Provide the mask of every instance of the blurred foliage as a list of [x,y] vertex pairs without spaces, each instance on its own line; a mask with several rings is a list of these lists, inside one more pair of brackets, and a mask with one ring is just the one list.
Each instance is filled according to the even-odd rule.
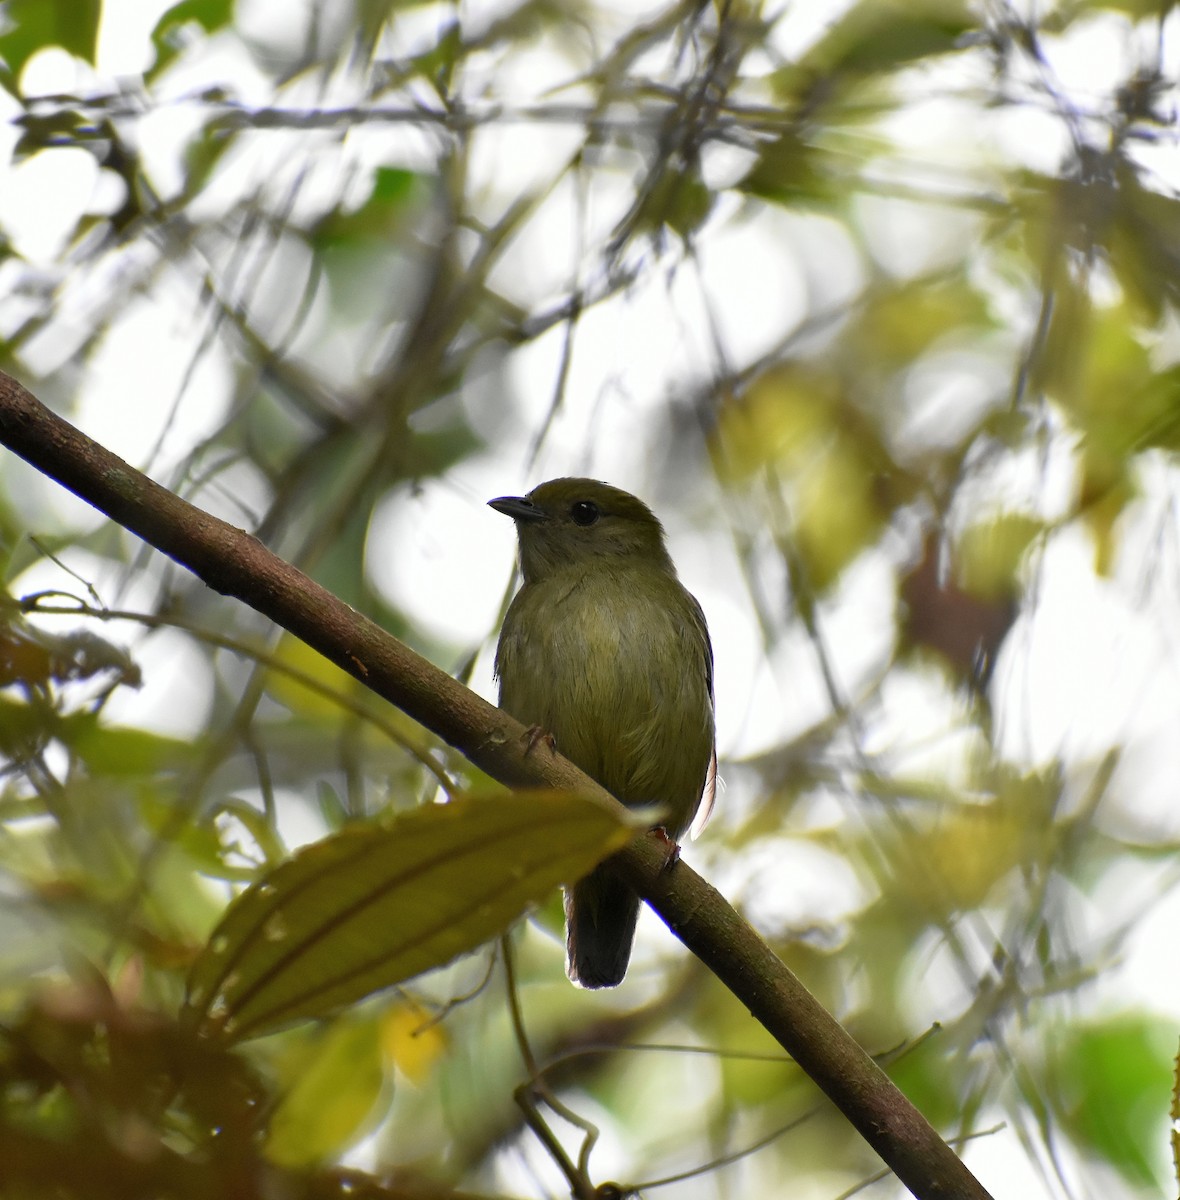
[[[727,788],[695,859],[951,1139],[983,1178],[1020,1179],[1021,1195],[1131,1197],[1165,1192],[1176,1000],[1160,986],[1123,987],[1116,964],[1141,948],[1154,903],[1175,897],[1176,685],[1179,218],[1174,69],[1179,20],[1168,0],[1011,5],[859,0],[831,11],[736,0],[659,4],[404,4],[383,0],[161,2],[153,26],[118,25],[119,0],[10,0],[0,7],[0,95],[11,130],[0,208],[2,366],[178,492],[232,520],[457,674],[487,682],[487,643],[509,568],[488,569],[481,500],[561,473],[605,474],[651,499],[714,623]],[[473,818],[463,859],[445,836],[425,869],[406,831],[437,836],[487,780],[315,654],[78,509],[6,455],[0,466],[0,1010],[0,1196],[544,1196],[567,1188],[513,1096],[537,1065],[539,1110],[575,1161],[584,1135],[560,1110],[604,1130],[588,1173],[640,1185],[700,1168],[716,1194],[844,1193],[879,1170],[860,1141],[715,979],[648,927],[620,992],[588,997],[563,980],[554,881],[599,857],[617,830],[559,834],[530,821],[512,851]],[[1081,592],[1101,615],[1038,667]],[[247,1010],[254,1039],[232,1045],[208,1031]],[[447,625],[464,606],[487,615],[477,633]]]

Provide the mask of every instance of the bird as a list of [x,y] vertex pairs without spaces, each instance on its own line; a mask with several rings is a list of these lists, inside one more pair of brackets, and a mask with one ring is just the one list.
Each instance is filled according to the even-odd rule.
[[[702,826],[712,806],[716,783],[713,650],[702,607],[681,583],[667,548],[663,527],[648,506],[634,495],[599,480],[567,477],[544,482],[524,496],[500,496],[487,503],[515,522],[523,583],[505,614],[495,658],[501,708],[530,728],[531,746],[542,732],[553,747],[629,807],[658,807],[664,832],[675,842],[694,824]],[[565,890],[567,972],[574,984],[591,989],[617,986],[626,975],[638,916],[639,897],[606,862]]]

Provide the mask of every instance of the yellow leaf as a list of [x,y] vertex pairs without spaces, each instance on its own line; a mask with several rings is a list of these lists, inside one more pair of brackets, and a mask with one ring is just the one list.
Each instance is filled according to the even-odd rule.
[[1108,577],[1113,570],[1119,546],[1118,523],[1124,511],[1135,495],[1135,483],[1131,477],[1118,469],[1118,464],[1105,456],[1087,453],[1082,456],[1080,467],[1079,499],[1078,506],[1080,519],[1094,545],[1094,570],[1099,577]]
[[[298,638],[285,634],[276,650],[276,656],[285,666],[324,687],[346,695],[353,695],[363,688],[360,683]],[[298,714],[311,717],[340,716],[342,710],[338,702],[306,686],[284,671],[271,669],[267,677],[267,690],[279,702]]]
[[857,555],[879,535],[883,522],[883,516],[873,491],[873,473],[848,439],[834,440],[801,476],[795,517],[799,547],[807,566],[810,582],[817,591],[823,591]]
[[954,53],[959,47],[960,39],[977,25],[968,7],[960,0],[860,0],[828,25],[826,32],[801,61],[822,76],[836,75],[842,72],[873,73],[896,71],[907,64],[930,57]]
[[896,368],[911,362],[947,336],[977,336],[993,323],[983,298],[974,291],[964,274],[930,283],[910,281],[877,288],[870,292],[859,318],[849,330],[853,348],[862,360],[880,367]]
[[1030,514],[1010,512],[997,515],[968,528],[957,538],[954,558],[957,581],[968,593],[986,599],[1005,599],[1018,594],[1017,571],[1030,544],[1044,530],[1044,522]]
[[[911,866],[898,881],[913,903],[938,913],[970,910],[984,903],[997,883],[1014,868],[1037,854],[1039,831],[1030,827],[1029,816],[1014,805],[998,801],[986,804],[964,805],[943,814],[934,826],[911,836],[904,861]],[[912,869],[914,863],[922,863],[922,870]]]
[[742,396],[722,409],[716,434],[720,447],[719,462],[732,481],[743,479],[771,463],[780,463],[789,467],[808,461],[815,448],[830,436],[838,407],[840,384],[831,376],[803,368],[785,367],[767,373],[756,379]]
[[406,1078],[416,1084],[427,1078],[434,1065],[446,1051],[448,1042],[444,1027],[419,1006],[410,1002],[392,1006],[383,1017],[381,1031],[383,1049]]

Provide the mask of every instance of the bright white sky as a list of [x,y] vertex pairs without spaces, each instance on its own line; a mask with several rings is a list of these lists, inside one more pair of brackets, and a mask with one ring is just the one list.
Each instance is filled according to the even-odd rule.
[[[512,524],[484,507],[486,500],[560,474],[593,474],[650,497],[643,414],[659,409],[669,388],[706,372],[714,358],[703,328],[707,296],[729,360],[740,363],[763,350],[801,319],[821,286],[831,304],[856,290],[862,267],[844,231],[833,222],[770,211],[712,236],[699,268],[652,278],[619,303],[595,309],[581,321],[568,390],[575,401],[558,421],[535,469],[526,467],[526,448],[551,399],[560,346],[558,333],[514,356],[516,434],[415,494],[394,493],[381,506],[370,535],[369,568],[374,584],[439,638],[461,648],[489,637],[514,559]],[[1039,567],[1037,603],[1008,640],[996,679],[1001,748],[1015,761],[1040,763],[1059,755],[1076,774],[1080,790],[1107,747],[1126,743],[1116,820],[1180,832],[1175,790],[1180,774],[1180,626],[1176,621],[1180,559],[1175,520],[1176,471],[1159,461],[1145,470],[1145,499],[1127,517],[1122,556],[1113,579],[1095,578],[1092,547],[1079,532],[1056,538]],[[723,756],[741,757],[826,714],[828,704],[811,647],[803,636],[791,638],[770,665],[761,662],[762,644],[722,520],[700,532],[701,515],[719,511],[717,495],[693,496],[690,511],[661,511],[682,576],[707,610],[717,655],[719,741]],[[77,422],[131,462],[144,464],[162,432],[199,328],[179,293],[172,307],[158,295],[130,310],[86,367]],[[0,226],[32,262],[52,263],[80,208],[104,206],[91,156],[63,149],[0,170]],[[1087,1003],[1106,1008],[1138,1003],[1180,1017],[1180,960],[1174,952],[1180,905],[1174,890],[1160,902],[1152,880],[1140,880],[1143,918],[1121,965],[1088,994]],[[881,556],[855,568],[821,618],[841,678],[849,684],[889,647],[892,595],[888,562]],[[147,686],[107,710],[122,721],[181,735],[201,727],[211,687],[180,639],[156,635],[159,664],[144,663]],[[866,201],[864,216],[891,268],[908,272],[958,251],[971,221],[898,201]],[[149,62],[148,33],[169,0],[106,0],[99,58],[101,76],[136,75]],[[931,99],[889,132],[909,145],[912,159],[949,171],[962,157],[977,161],[979,144],[962,140],[962,107]],[[1097,93],[1118,76],[1131,46],[1108,21],[1056,45],[1053,67],[1066,85]],[[509,195],[570,133],[517,126],[490,132],[483,150],[489,197]],[[1058,124],[1027,111],[997,115],[985,132],[996,156],[1051,170],[1060,162],[1064,136]],[[516,248],[500,283],[528,304],[547,281],[515,268],[567,243],[573,228],[569,199],[559,193]],[[230,363],[210,354],[188,385],[165,444],[178,448],[219,422]],[[873,736],[915,745],[930,734],[930,764],[952,720],[942,689],[919,682]],[[1058,510],[1071,485],[1068,455],[995,482],[999,494],[1020,494],[1043,512]],[[1010,1164],[991,1141],[975,1163],[999,1195],[1049,1196],[1014,1155]],[[79,85],[76,63],[50,51],[30,64],[23,80],[28,91],[65,92]],[[166,179],[169,148],[194,116],[179,104],[152,121],[145,149]],[[92,525],[94,513],[30,474],[28,503],[43,522],[46,503],[68,524]],[[228,48],[201,70],[249,80],[249,61]],[[849,903],[856,881],[808,880],[828,904]],[[44,564],[16,583],[20,591],[71,585]],[[262,28],[283,4],[242,3],[244,19]],[[102,590],[110,581],[102,564],[75,559],[73,564]],[[57,344],[31,348],[29,361],[43,369],[63,353]],[[1175,154],[1156,154],[1153,169],[1180,181]],[[488,654],[474,684],[493,696]],[[483,593],[470,588],[472,578],[490,581]],[[557,263],[554,279],[568,278],[567,264]],[[251,500],[251,480],[242,478],[243,499]],[[797,4],[796,15],[825,8]]]

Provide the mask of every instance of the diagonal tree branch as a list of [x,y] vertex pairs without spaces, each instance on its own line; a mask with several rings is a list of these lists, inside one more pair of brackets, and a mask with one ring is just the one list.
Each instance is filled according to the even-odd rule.
[[[200,510],[159,485],[55,415],[12,378],[0,373],[0,441],[35,467],[195,574],[212,589],[239,599],[285,628],[463,753],[475,765],[509,787],[542,787],[579,791],[610,805],[618,802],[558,754],[527,754],[524,727],[440,670],[239,529]],[[912,1193],[922,1200],[988,1200],[989,1194],[888,1077],[808,991],[724,898],[684,862],[666,870],[666,850],[657,837],[642,836],[615,859],[616,868],[658,913],[681,941],[705,963],[822,1089]]]

